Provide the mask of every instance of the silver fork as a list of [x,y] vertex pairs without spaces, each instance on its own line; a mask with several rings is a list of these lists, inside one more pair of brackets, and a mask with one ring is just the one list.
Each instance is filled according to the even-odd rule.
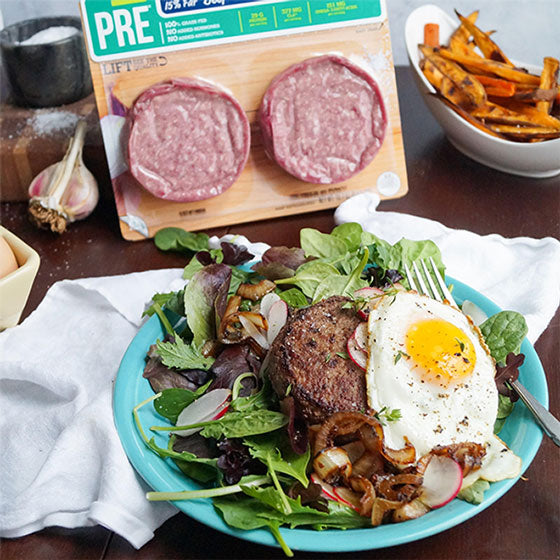
[[[428,263],[432,273],[432,275],[424,259],[420,259],[420,265],[424,274],[421,273],[416,262],[412,262],[415,278],[409,268],[405,263],[406,276],[411,289],[428,296],[439,301],[447,300],[454,307],[459,308],[440,273],[437,268],[431,256]],[[519,381],[511,379],[507,381],[508,386],[517,394],[527,407],[543,430],[546,435],[550,437],[555,444],[560,447],[560,422],[547,410],[538,402],[535,398]]]

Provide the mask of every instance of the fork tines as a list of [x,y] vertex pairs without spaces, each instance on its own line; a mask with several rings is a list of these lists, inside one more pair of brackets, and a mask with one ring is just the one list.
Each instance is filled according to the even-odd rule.
[[429,257],[429,266],[431,270],[429,270],[425,259],[418,259],[422,268],[423,274],[422,274],[415,260],[412,264],[416,280],[410,269],[406,264],[404,265],[407,279],[411,288],[421,294],[426,295],[441,302],[444,299],[448,300],[450,304],[457,306],[454,300],[435,264],[432,257]]

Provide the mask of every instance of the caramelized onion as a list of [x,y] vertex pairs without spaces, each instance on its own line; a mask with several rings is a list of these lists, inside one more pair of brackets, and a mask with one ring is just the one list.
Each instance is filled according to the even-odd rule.
[[463,470],[463,478],[472,471],[479,469],[482,463],[482,459],[486,454],[486,450],[484,445],[472,442],[465,442],[444,446],[437,446],[430,452],[435,455],[443,455],[448,457],[460,464]]
[[241,296],[233,295],[228,301],[224,312],[223,319],[224,320],[229,316],[237,312],[242,301]]
[[415,499],[410,502],[406,503],[398,508],[394,510],[392,517],[392,521],[396,522],[400,522],[409,520],[417,518],[421,516],[430,511],[430,508],[424,504],[418,499]]
[[264,279],[257,284],[241,284],[237,291],[237,295],[245,299],[249,299],[253,301],[257,301],[261,299],[265,295],[275,290],[276,288],[276,284],[270,280]]
[[411,473],[407,474],[401,474],[381,476],[376,478],[375,487],[377,492],[383,497],[390,500],[409,502],[414,498],[419,487],[422,483],[422,476]]
[[391,449],[383,445],[381,452],[383,455],[390,463],[399,468],[403,468],[414,463],[415,462],[416,454],[414,446],[410,443],[406,437],[404,437],[405,443],[405,447],[398,450]]
[[392,510],[395,510],[401,507],[403,504],[399,501],[386,500],[386,499],[377,497],[374,501],[371,514],[371,522],[372,526],[379,526],[382,522],[385,514]]
[[336,483],[341,479],[347,480],[352,474],[352,465],[346,451],[340,447],[329,447],[322,450],[313,460],[313,466],[315,471],[319,478],[330,484]]
[[335,437],[346,435],[356,432],[365,424],[373,426],[379,426],[382,435],[382,429],[378,420],[358,412],[338,412],[329,417],[320,428],[316,435],[314,449],[315,454],[319,453],[323,448],[332,446],[332,443]]
[[360,476],[353,476],[349,478],[349,484],[354,491],[362,494],[360,501],[360,515],[365,516],[370,516],[376,496],[374,487],[370,481],[364,477]]
[[384,473],[384,459],[380,453],[373,453],[366,451],[353,465],[353,473],[357,475],[363,476],[369,479],[375,474],[380,474]]

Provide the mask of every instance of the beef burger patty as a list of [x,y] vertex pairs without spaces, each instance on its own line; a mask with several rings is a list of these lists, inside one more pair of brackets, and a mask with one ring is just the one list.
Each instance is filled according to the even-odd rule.
[[366,390],[365,373],[347,357],[347,342],[361,320],[352,309],[344,309],[342,305],[350,300],[341,296],[334,296],[309,307],[297,311],[288,321],[273,343],[270,352],[269,376],[273,386],[280,398],[285,397],[287,392],[294,398],[297,410],[308,422],[315,423],[323,421],[334,412],[364,410],[368,407]]

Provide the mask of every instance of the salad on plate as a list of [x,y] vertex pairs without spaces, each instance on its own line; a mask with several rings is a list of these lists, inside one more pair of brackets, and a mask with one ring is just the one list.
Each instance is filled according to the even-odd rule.
[[[464,301],[461,310],[410,291],[403,270],[419,258],[432,258],[443,276],[445,270],[438,247],[433,242],[401,240],[393,246],[351,222],[325,234],[309,228],[301,230],[299,248],[270,247],[258,262],[244,246],[226,242],[211,250],[208,235],[170,228],[159,231],[154,241],[161,250],[183,251],[192,256],[183,273],[186,284],[180,291],[155,294],[147,315],[157,314],[166,334],[150,346],[143,375],[154,394],[135,406],[133,413],[137,431],[147,448],[197,482],[201,488],[147,493],[148,500],[187,500],[208,498],[227,524],[238,529],[268,528],[288,556],[292,554],[279,528],[356,529],[416,519],[456,498],[479,504],[491,482],[519,476],[522,462],[497,435],[513,407],[514,396],[504,382],[515,376],[524,358],[519,349],[528,329],[521,314],[504,310],[488,318],[474,303]],[[162,421],[150,426],[142,423],[143,407],[151,407]],[[155,434],[169,436],[164,446]]]

